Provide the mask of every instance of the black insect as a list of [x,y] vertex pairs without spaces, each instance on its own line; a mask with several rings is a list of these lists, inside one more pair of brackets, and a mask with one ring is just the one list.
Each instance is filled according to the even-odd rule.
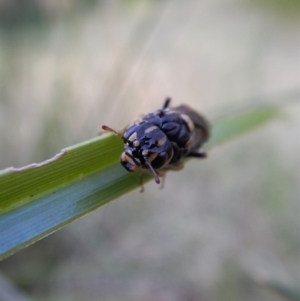
[[182,105],[174,108],[169,108],[171,98],[167,98],[162,108],[152,113],[147,114],[140,120],[136,121],[120,131],[116,131],[107,126],[102,126],[103,130],[115,133],[123,138],[124,144],[124,151],[121,156],[121,163],[127,171],[134,172],[141,169],[149,172],[154,176],[156,183],[160,183],[160,177],[164,177],[166,170],[178,170],[183,168],[183,164],[180,160],[184,157],[191,157],[206,158],[206,153],[199,148],[209,139],[209,125],[205,118],[186,105]]

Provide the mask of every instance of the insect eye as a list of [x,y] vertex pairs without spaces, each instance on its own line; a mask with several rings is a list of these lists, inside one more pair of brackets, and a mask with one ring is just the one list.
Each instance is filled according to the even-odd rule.
[[125,169],[131,172],[137,171],[139,168],[139,167],[132,157],[132,156],[124,152],[123,152],[121,156],[121,163]]
[[121,163],[126,170],[130,172],[133,172],[138,170],[140,168],[136,165],[133,165],[127,161],[121,161]]

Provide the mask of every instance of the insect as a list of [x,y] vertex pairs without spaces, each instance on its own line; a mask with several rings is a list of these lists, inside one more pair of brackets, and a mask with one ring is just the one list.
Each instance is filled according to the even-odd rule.
[[103,124],[102,129],[120,136],[124,142],[124,151],[121,156],[120,160],[122,165],[127,171],[132,172],[140,170],[149,172],[154,176],[156,183],[160,184],[160,177],[164,177],[167,170],[179,170],[183,168],[183,164],[180,160],[184,157],[191,157],[204,158],[208,155],[199,148],[208,140],[210,129],[209,125],[205,118],[186,105],[170,108],[169,106],[171,99],[167,97],[162,108],[152,113],[148,114],[119,131],[117,131]]

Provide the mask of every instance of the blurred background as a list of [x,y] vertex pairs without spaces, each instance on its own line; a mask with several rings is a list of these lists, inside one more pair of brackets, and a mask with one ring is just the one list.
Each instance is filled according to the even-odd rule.
[[17,167],[50,158],[61,149],[96,136],[103,124],[119,129],[141,114],[160,108],[166,96],[172,96],[173,105],[188,104],[212,120],[251,105],[282,102],[286,103],[283,118],[211,151],[208,159],[200,162],[189,162],[181,172],[168,174],[164,190],[159,190],[155,183],[147,184],[143,194],[134,191],[88,215],[41,241],[0,262],[0,300],[5,300],[1,291],[9,291],[14,300],[68,300],[217,301],[279,301],[285,299],[262,283],[266,280],[275,280],[295,287],[300,286],[300,204],[299,173],[300,133],[299,104],[293,100],[299,100],[300,66],[300,2],[296,0],[162,0],[108,0],[71,1],[45,0],[0,0],[0,168],[11,166]]

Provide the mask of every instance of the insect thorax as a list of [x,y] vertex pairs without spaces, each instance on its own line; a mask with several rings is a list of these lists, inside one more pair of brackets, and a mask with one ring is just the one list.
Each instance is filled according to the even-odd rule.
[[121,158],[121,162],[126,169],[134,172],[138,166],[148,169],[147,160],[149,161],[154,169],[159,169],[169,164],[177,163],[188,151],[188,145],[192,136],[193,124],[187,115],[180,114],[168,109],[164,110],[159,110],[153,113],[147,114],[142,120],[142,121],[129,127],[125,132],[123,136],[124,144],[124,152]]
[[123,130],[117,131],[103,124],[102,129],[122,137],[124,144],[124,151],[121,156],[121,164],[129,171],[133,172],[142,169],[146,169],[154,176],[156,183],[160,183],[159,177],[163,177],[166,171],[170,169],[176,169],[182,166],[181,158],[185,156],[201,158],[206,158],[206,153],[202,150],[198,149],[208,140],[210,127],[209,124],[204,117],[186,105],[182,105],[174,108],[169,108],[170,98],[166,98],[163,108],[152,113],[147,114],[140,120],[136,120],[126,128],[125,133]]

